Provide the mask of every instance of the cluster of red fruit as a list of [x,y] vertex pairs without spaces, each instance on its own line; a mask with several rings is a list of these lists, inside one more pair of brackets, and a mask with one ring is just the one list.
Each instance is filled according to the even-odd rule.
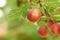
[[[47,26],[40,26],[40,27],[38,27],[37,31],[40,37],[41,36],[42,38],[46,38],[48,36],[48,28],[50,28],[50,29],[53,35],[57,35],[60,34],[60,23],[54,23],[50,20],[47,22]],[[30,10],[28,10],[28,12],[27,12],[27,19],[32,22],[35,22],[38,21],[41,17],[42,16],[41,11],[39,9],[30,9]],[[47,27],[48,26],[48,27]]]

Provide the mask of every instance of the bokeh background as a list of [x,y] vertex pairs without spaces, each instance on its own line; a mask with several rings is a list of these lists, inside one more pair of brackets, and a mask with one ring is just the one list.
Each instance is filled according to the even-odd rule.
[[[38,33],[37,33],[37,28],[38,26],[37,27],[35,23],[32,23],[26,18],[27,10],[30,9],[32,7],[29,5],[30,3],[29,0],[19,0],[19,3],[18,3],[18,0],[0,0],[0,40],[48,40],[48,39],[51,39],[51,40],[60,40],[60,35],[59,36],[54,37],[51,35],[49,37],[46,38],[42,38],[38,35]],[[47,7],[48,12],[50,12],[52,16],[52,14],[54,19],[56,20],[57,22],[60,22],[60,10],[57,9],[60,7],[60,0],[41,0],[42,3],[43,3],[43,5],[45,5]],[[37,0],[32,0],[35,5],[33,6],[33,8],[39,8],[43,14],[44,12],[43,8],[39,6],[39,4],[37,4]],[[47,20],[45,16],[43,16],[41,17],[41,20],[37,21],[37,23],[38,25],[44,25],[44,22],[42,22],[43,20]],[[18,4],[19,4],[19,5]]]

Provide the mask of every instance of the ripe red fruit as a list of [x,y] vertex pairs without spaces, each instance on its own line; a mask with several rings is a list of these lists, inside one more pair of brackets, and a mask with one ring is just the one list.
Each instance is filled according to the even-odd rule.
[[60,23],[56,23],[51,26],[51,30],[54,35],[56,35],[60,34]]
[[48,20],[47,25],[49,27],[50,27],[55,23],[51,20]]
[[31,9],[27,11],[27,16],[28,20],[32,22],[36,22],[39,18],[41,18],[42,15],[39,9]]
[[47,27],[43,26],[42,27],[38,27],[38,32],[39,36],[43,37],[41,38],[46,38],[48,35],[48,31]]

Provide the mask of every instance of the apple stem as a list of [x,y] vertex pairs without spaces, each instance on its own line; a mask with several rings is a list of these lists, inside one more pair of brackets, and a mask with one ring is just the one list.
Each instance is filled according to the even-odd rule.
[[56,23],[51,14],[47,11],[46,7],[45,7],[42,5],[40,0],[38,0],[38,4],[39,3],[42,8],[43,6],[43,8],[45,12],[45,16],[54,23]]

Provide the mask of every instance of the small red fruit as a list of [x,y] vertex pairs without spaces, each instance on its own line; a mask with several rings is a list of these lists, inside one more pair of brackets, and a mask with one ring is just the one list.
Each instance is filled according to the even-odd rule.
[[46,38],[48,35],[48,31],[47,27],[43,26],[42,27],[38,27],[38,32],[39,36],[43,37],[41,38]]
[[50,27],[55,23],[51,20],[48,20],[47,26]]
[[56,23],[51,26],[51,30],[54,35],[56,35],[60,34],[60,23]]
[[41,18],[42,15],[39,9],[30,9],[29,11],[28,9],[27,16],[28,20],[32,22],[36,22],[39,18]]

